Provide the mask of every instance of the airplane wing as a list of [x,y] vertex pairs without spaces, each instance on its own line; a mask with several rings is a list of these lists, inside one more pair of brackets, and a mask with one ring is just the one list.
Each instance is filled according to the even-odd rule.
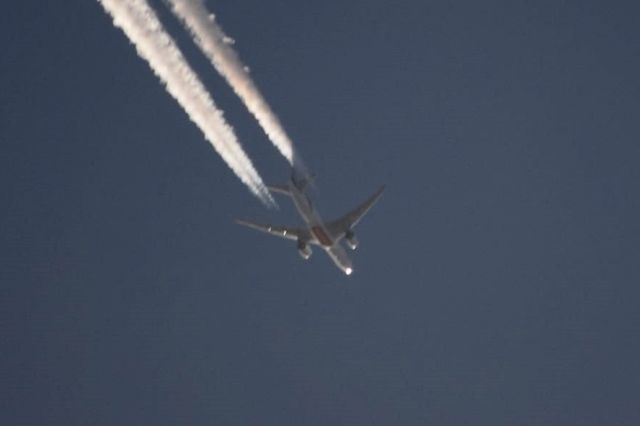
[[312,240],[311,236],[308,230],[300,228],[294,228],[279,226],[275,226],[264,224],[260,224],[248,221],[240,220],[236,220],[236,223],[245,226],[279,237],[294,240],[299,240],[309,242]]
[[342,217],[326,224],[327,230],[333,235],[337,236],[354,227],[376,202],[377,202],[385,188],[383,185],[371,196],[360,205],[353,210]]

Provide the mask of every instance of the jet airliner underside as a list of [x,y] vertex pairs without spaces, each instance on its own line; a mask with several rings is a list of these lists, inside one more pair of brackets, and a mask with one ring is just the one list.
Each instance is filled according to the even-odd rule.
[[348,255],[341,243],[342,238],[353,251],[357,247],[358,241],[352,229],[378,200],[383,193],[384,185],[360,205],[339,219],[326,223],[320,218],[309,197],[307,189],[310,182],[308,177],[299,175],[294,171],[287,185],[268,187],[272,192],[286,195],[292,198],[293,202],[305,223],[304,227],[288,227],[254,223],[249,221],[237,220],[236,223],[283,238],[297,241],[297,247],[300,254],[304,259],[308,259],[313,253],[309,245],[320,246],[343,272],[349,275],[353,272],[353,267]]

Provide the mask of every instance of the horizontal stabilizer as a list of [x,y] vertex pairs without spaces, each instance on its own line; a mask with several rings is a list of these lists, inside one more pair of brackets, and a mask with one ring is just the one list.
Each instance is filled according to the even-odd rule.
[[286,185],[267,185],[268,190],[273,193],[277,193],[290,196],[291,194],[288,186]]

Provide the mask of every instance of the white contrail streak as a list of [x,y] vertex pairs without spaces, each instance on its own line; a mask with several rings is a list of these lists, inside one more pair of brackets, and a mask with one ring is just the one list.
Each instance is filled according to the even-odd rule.
[[247,69],[231,46],[232,40],[227,36],[216,22],[201,0],[164,0],[169,3],[173,12],[183,23],[192,36],[195,42],[207,57],[218,72],[224,77],[258,122],[271,141],[291,164],[301,164],[301,159],[295,157],[293,144],[276,116],[271,109],[250,77]]
[[146,0],[98,0],[106,11],[113,19],[114,26],[121,28],[137,50],[138,54],[146,61],[171,95],[176,99],[192,121],[200,128],[205,137],[242,182],[268,207],[275,204],[268,190],[238,141],[233,130],[226,122],[221,111],[216,107],[210,95],[195,73],[190,67],[174,41],[165,30],[154,11]]

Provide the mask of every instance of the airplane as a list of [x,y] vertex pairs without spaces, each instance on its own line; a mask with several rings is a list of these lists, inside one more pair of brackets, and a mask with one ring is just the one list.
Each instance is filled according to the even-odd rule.
[[355,250],[358,245],[358,241],[354,233],[353,228],[379,199],[383,192],[384,186],[379,189],[360,205],[339,219],[329,222],[324,222],[315,208],[308,194],[308,188],[313,179],[298,172],[293,168],[290,181],[285,185],[267,185],[268,189],[272,192],[289,196],[305,223],[305,227],[293,227],[275,226],[242,220],[235,220],[239,224],[245,226],[280,237],[297,241],[297,248],[301,257],[306,260],[313,254],[310,245],[321,246],[339,269],[350,276],[354,269],[351,261],[341,242],[343,238],[350,249]]

